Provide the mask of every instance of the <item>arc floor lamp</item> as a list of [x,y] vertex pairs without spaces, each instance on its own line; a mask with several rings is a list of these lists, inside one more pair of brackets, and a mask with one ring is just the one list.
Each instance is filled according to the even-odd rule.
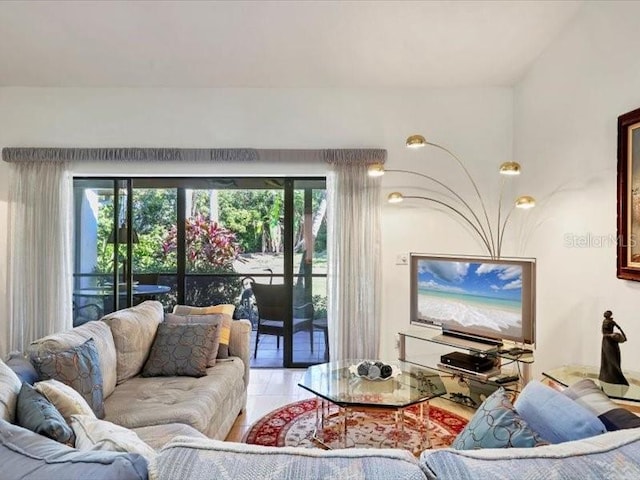
[[[457,203],[453,203],[437,198],[427,196],[405,195],[400,192],[393,192],[388,195],[387,199],[389,203],[399,203],[406,199],[419,199],[434,203],[444,207],[464,220],[479,237],[491,258],[500,258],[504,236],[510,218],[515,208],[528,209],[535,207],[535,199],[528,195],[519,196],[515,199],[506,215],[502,217],[502,206],[505,183],[504,178],[501,186],[497,209],[497,217],[495,225],[492,225],[485,203],[477,184],[460,158],[448,149],[435,143],[428,142],[423,135],[415,134],[407,137],[406,146],[410,149],[418,149],[428,146],[434,147],[443,151],[454,160],[464,173],[474,190],[480,207],[473,208],[465,198],[443,182],[432,176],[410,170],[396,169],[385,169],[382,164],[371,164],[368,168],[368,175],[373,176],[380,176],[388,172],[404,173],[421,177],[429,181],[445,195],[452,195]],[[500,164],[499,173],[505,177],[519,175],[521,171],[521,165],[514,161],[508,161]]]

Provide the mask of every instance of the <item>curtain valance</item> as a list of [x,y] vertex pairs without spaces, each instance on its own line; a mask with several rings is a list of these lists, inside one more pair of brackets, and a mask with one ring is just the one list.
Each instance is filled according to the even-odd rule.
[[262,149],[240,148],[218,149],[196,148],[54,148],[32,147],[4,147],[2,151],[2,159],[7,162],[17,163],[26,162],[84,162],[91,161],[100,162],[104,161],[133,162],[283,162],[349,164],[363,164],[382,163],[386,161],[387,151],[383,149]]

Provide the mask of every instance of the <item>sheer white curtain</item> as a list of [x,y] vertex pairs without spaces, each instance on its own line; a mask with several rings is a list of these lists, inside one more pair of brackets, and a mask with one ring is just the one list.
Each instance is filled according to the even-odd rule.
[[40,162],[11,163],[11,184],[9,203],[9,249],[10,253],[8,283],[10,350],[23,350],[34,339],[72,327],[72,277],[71,273],[72,181],[68,166],[65,162]]
[[328,177],[327,188],[329,193],[328,212],[328,311],[330,350],[332,360],[357,359],[378,359],[380,335],[380,300],[381,286],[380,231],[380,179],[367,176],[367,164],[358,163],[335,163]]

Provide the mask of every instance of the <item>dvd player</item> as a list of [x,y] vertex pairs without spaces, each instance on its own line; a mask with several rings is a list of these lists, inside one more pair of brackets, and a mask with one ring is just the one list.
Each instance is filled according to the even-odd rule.
[[452,374],[464,375],[468,377],[476,379],[482,381],[489,381],[492,377],[494,378],[498,376],[502,373],[500,368],[496,367],[484,372],[476,372],[457,367],[450,365],[446,365],[438,362],[437,366],[439,370]]
[[475,372],[484,372],[494,368],[494,358],[468,354],[457,351],[447,354],[441,356],[441,363],[447,365]]

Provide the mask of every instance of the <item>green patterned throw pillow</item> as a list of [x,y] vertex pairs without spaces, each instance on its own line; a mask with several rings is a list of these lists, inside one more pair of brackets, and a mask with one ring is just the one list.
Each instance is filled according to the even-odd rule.
[[16,410],[16,418],[18,425],[62,443],[74,445],[74,435],[72,430],[68,425],[62,416],[51,402],[27,383],[23,383],[18,398]]
[[73,347],[66,350],[32,353],[30,358],[38,373],[41,380],[55,379],[71,387],[82,395],[98,418],[104,418],[103,380],[100,368],[98,352],[94,340],[91,338],[79,346]]
[[149,357],[142,370],[142,377],[165,376],[185,376],[200,377],[206,375],[206,370],[209,358],[215,342],[216,325],[198,324],[168,324],[163,321],[159,326]]

